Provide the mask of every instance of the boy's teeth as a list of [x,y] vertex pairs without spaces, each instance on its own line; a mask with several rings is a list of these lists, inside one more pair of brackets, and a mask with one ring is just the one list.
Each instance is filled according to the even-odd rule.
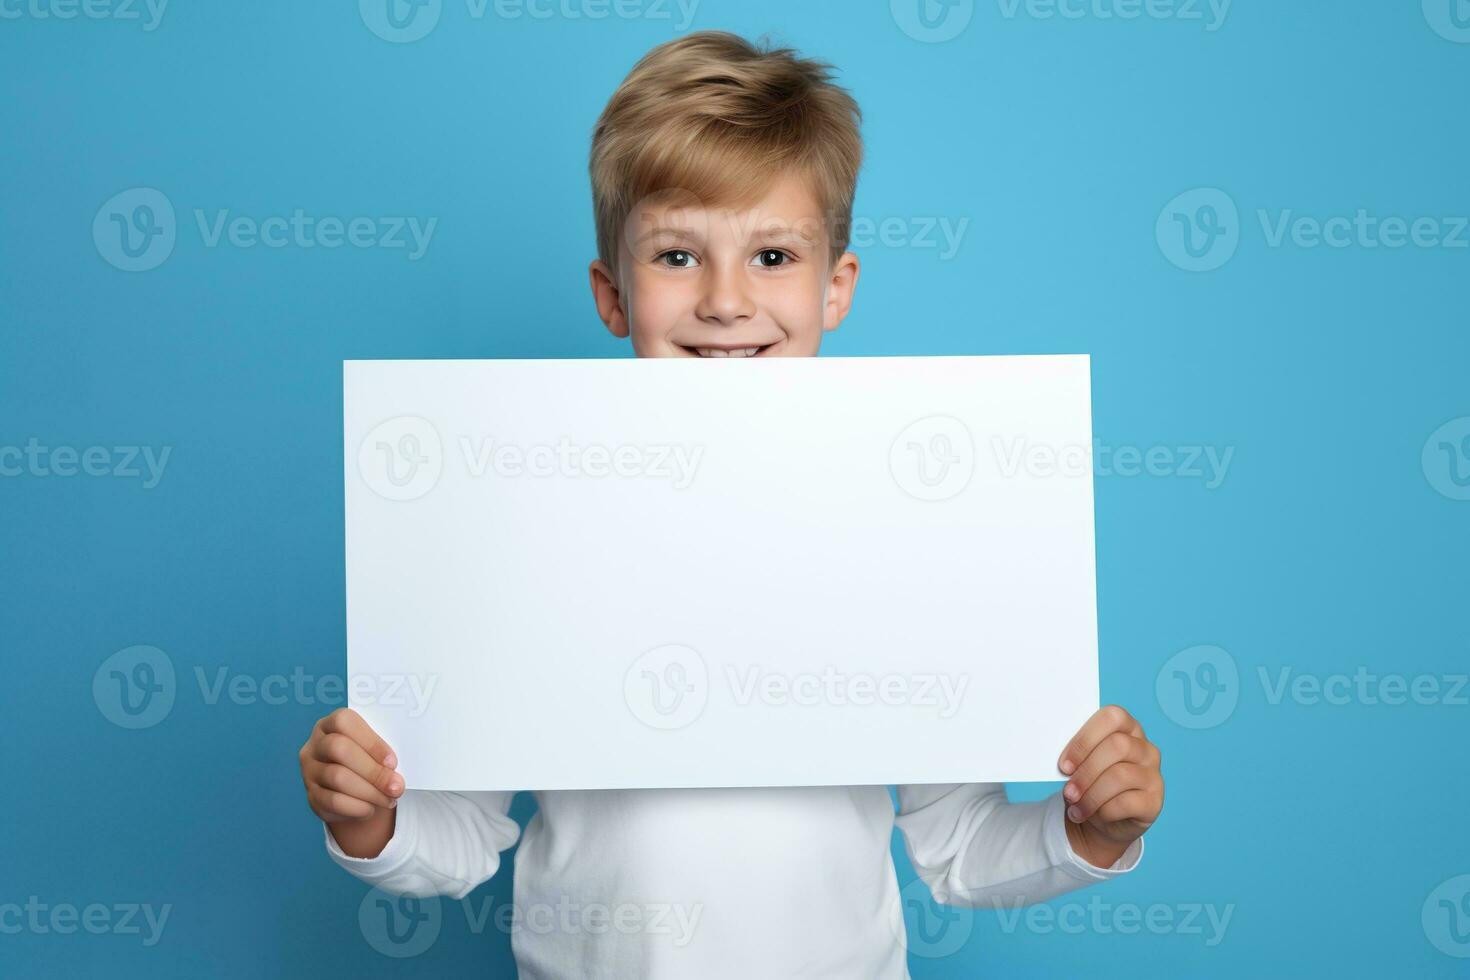
[[761,349],[758,347],[743,348],[728,350],[713,348],[695,348],[700,357],[722,358],[727,357],[748,357],[753,356]]

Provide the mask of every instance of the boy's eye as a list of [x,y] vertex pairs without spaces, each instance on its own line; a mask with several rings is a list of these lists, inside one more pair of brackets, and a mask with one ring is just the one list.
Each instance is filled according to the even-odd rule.
[[771,268],[783,265],[791,257],[783,251],[775,249],[767,249],[759,252],[756,257],[757,263],[763,267]]
[[675,268],[687,268],[696,263],[691,252],[676,249],[663,252],[655,259],[662,262],[667,266]]

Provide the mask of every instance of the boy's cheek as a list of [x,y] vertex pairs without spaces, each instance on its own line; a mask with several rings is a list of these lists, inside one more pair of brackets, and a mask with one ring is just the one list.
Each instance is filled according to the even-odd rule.
[[633,344],[635,356],[640,358],[659,357],[673,357],[688,356],[681,350],[666,342],[656,339],[641,341],[635,336]]
[[790,338],[784,342],[780,350],[771,352],[778,356],[793,357],[803,357],[818,356],[821,335]]
[[696,320],[697,298],[691,295],[680,295],[677,289],[635,291],[628,306],[630,329],[635,354],[640,357],[677,357],[688,355],[670,339],[681,325],[686,325]]
[[683,356],[684,352],[669,340],[669,334],[678,321],[658,318],[656,312],[634,304],[630,330],[635,355],[639,357],[668,357]]

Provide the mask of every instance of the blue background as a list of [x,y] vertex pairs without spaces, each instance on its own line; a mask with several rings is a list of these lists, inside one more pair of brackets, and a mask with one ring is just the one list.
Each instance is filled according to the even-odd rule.
[[[994,912],[974,913],[971,936],[951,956],[911,956],[913,976],[1468,975],[1470,944],[1434,943],[1420,912],[1435,887],[1470,870],[1467,706],[1271,703],[1256,673],[1448,675],[1467,671],[1470,503],[1442,494],[1420,451],[1442,422],[1470,415],[1467,249],[1270,246],[1256,214],[1465,216],[1470,46],[1436,34],[1418,3],[1236,3],[1218,30],[1182,18],[1041,18],[985,0],[954,39],[932,44],[906,34],[886,3],[701,2],[689,27],[765,33],[836,64],[863,107],[868,155],[856,203],[858,216],[969,220],[960,250],[869,244],[853,313],[824,349],[836,355],[1087,352],[1094,356],[1095,435],[1108,446],[1234,448],[1229,474],[1215,490],[1188,476],[1099,476],[1097,498],[1103,697],[1131,708],[1163,749],[1169,799],[1138,873],[1052,903],[1233,908],[1226,936],[1004,927]],[[356,916],[365,887],[329,863],[303,794],[294,754],[327,704],[205,703],[193,674],[340,674],[344,664],[340,363],[345,357],[628,357],[595,318],[584,271],[595,250],[585,163],[590,128],[610,92],[642,52],[677,33],[669,19],[471,18],[462,0],[446,0],[437,28],[414,44],[380,40],[351,3],[171,4],[155,31],[121,19],[0,19],[0,445],[172,447],[163,480],[22,474],[0,478],[0,753],[0,902],[172,904],[160,943],[123,935],[0,934],[0,973],[13,976],[514,975],[507,935],[472,932],[450,904],[438,942],[417,958],[391,960],[366,943]],[[440,219],[422,260],[393,249],[206,248],[193,209],[242,215],[414,215]],[[92,675],[111,653],[137,643],[165,650],[179,674],[176,706],[159,725],[131,732],[110,722],[92,696]],[[177,247],[155,270],[125,273],[104,260],[90,229],[103,202],[134,186],[159,189],[178,210]],[[1240,209],[1239,251],[1215,272],[1182,271],[1154,233],[1166,201],[1195,187],[1221,188]],[[1238,707],[1218,725],[1192,730],[1154,683],[1173,654],[1216,643],[1239,665]],[[510,901],[509,864],[475,896]]]

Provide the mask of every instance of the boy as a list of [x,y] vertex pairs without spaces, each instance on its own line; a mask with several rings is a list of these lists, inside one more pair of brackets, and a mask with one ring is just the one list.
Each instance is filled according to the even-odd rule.
[[[897,815],[886,786],[542,792],[516,857],[515,906],[544,913],[511,933],[521,976],[530,980],[594,977],[908,977],[904,946],[892,927],[899,897],[889,845],[895,823],[904,835],[912,862],[939,902],[986,907],[1038,901],[1132,869],[1142,854],[1141,834],[1156,820],[1164,798],[1158,751],[1126,711],[1109,705],[1089,719],[1060,755],[1059,770],[1071,778],[1062,792],[1040,803],[1010,804],[1001,784],[900,786]],[[858,107],[822,65],[785,49],[761,51],[732,34],[702,31],[662,45],[645,56],[613,95],[594,131],[591,166],[599,255],[588,270],[600,319],[642,357],[763,357],[816,355],[824,332],[836,328],[849,310],[859,272],[858,258],[845,250],[862,150]],[[393,893],[463,897],[497,871],[500,853],[518,839],[508,792],[406,792],[393,752],[354,711],[342,708],[319,721],[299,756],[310,806],[325,823],[328,853],[352,874]],[[658,906],[684,928],[656,927],[637,918],[598,923],[566,917],[565,909],[629,910]]]

